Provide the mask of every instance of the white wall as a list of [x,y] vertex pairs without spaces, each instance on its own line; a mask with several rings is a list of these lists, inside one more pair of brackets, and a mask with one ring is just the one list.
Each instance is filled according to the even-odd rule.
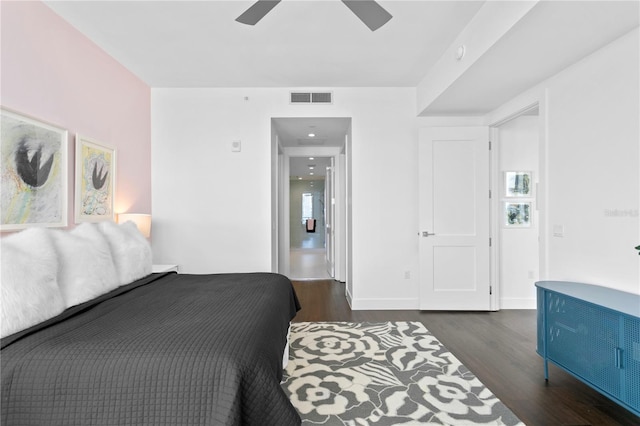
[[630,33],[548,81],[548,131],[549,225],[564,225],[564,238],[550,238],[549,255],[549,278],[571,280],[604,285],[640,294],[639,256],[633,248],[640,243],[639,191],[640,179],[639,151],[640,147],[639,29]]
[[[153,250],[156,263],[178,263],[187,273],[271,270],[271,198],[271,117],[352,117],[352,140],[347,163],[352,211],[349,223],[352,231],[351,247],[353,258],[347,284],[353,308],[414,309],[418,307],[417,168],[417,127],[447,119],[416,118],[416,90],[412,88],[334,88],[334,105],[289,105],[287,89],[260,88],[254,89],[152,89]],[[548,242],[542,278],[592,282],[640,294],[640,258],[633,249],[640,241],[640,175],[638,81],[638,29],[499,108],[501,112],[533,98],[541,102],[541,120],[549,125],[542,136],[542,163],[547,166],[542,205],[551,224],[563,224],[566,230],[563,239],[544,234],[541,239]],[[242,153],[232,153],[231,141],[242,140]],[[493,113],[484,118],[488,125],[497,113]],[[616,217],[606,212],[623,212]]]
[[[353,306],[385,305],[389,308],[417,307],[417,143],[416,92],[414,88],[333,88],[334,105],[291,105],[288,101],[289,89],[256,88],[252,89],[152,89],[153,238],[154,262],[179,263],[182,271],[190,273],[271,270],[271,187],[271,117],[352,117],[350,157],[353,252],[351,293]],[[242,140],[242,153],[231,152],[232,140]],[[404,271],[409,271],[411,279],[404,279]]]
[[[546,129],[540,136],[542,173],[539,191],[541,210],[546,217],[547,226],[541,229],[541,241],[546,249],[541,252],[541,279],[577,281],[607,286],[640,295],[640,257],[633,248],[640,243],[640,105],[640,30],[636,29],[512,100],[487,116],[487,123],[492,122],[535,101],[540,102],[540,120],[546,124]],[[560,237],[552,235],[556,225],[564,226],[564,235]]]
[[[499,196],[500,204],[498,211],[503,212],[503,206],[505,202],[530,202],[532,207],[531,214],[532,218],[530,227],[522,228],[509,228],[504,226],[504,219],[502,215],[498,218],[499,242],[500,288],[499,292],[501,309],[536,309],[536,293],[534,284],[538,277],[539,265],[538,250],[538,218],[537,205],[535,197],[535,185],[539,178],[538,171],[539,133],[537,116],[520,116],[499,127],[499,143],[500,192]],[[516,198],[505,198],[504,171],[532,171],[531,193],[530,197]]]

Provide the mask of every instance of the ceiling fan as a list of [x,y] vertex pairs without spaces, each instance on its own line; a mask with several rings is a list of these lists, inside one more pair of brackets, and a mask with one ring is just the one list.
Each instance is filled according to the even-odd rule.
[[[391,19],[392,15],[383,8],[374,0],[341,0],[371,31],[375,31]],[[254,25],[258,22],[282,0],[258,0],[235,20],[248,25]]]

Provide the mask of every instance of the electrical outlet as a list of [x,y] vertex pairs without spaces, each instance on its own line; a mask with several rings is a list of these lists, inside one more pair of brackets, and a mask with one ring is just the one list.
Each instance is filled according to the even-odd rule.
[[404,274],[404,279],[410,279],[411,277],[411,272],[409,271],[405,271]]

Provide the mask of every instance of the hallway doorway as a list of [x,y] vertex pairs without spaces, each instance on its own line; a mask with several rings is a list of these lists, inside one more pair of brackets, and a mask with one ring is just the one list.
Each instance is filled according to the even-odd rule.
[[290,159],[290,210],[290,228],[289,277],[296,280],[317,279],[331,279],[330,269],[327,264],[326,246],[327,223],[325,178],[321,175],[331,163],[331,157],[299,157]]
[[494,223],[496,242],[495,246],[496,256],[494,279],[499,309],[536,309],[535,282],[541,278],[541,224],[544,219],[544,212],[540,208],[540,200],[539,187],[545,176],[541,156],[541,147],[544,125],[541,121],[539,104],[536,103],[492,125],[492,135],[495,166],[493,191],[496,195],[492,199],[496,215]]
[[[349,270],[347,238],[350,213],[346,202],[349,185],[348,161],[350,145],[351,118],[321,117],[310,118],[287,117],[272,119],[273,187],[273,203],[274,215],[277,219],[273,232],[273,269],[295,280],[330,279],[346,282]],[[307,227],[309,219],[314,226]]]

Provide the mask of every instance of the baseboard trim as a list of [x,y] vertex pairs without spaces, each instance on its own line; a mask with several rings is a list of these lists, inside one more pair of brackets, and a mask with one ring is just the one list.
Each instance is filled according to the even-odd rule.
[[348,305],[353,311],[353,298],[349,290],[348,286],[346,286],[345,292]]
[[353,299],[349,302],[352,310],[419,310],[419,300],[415,298],[403,298],[391,299],[387,298],[381,299]]
[[500,302],[500,309],[537,309],[537,304],[536,299],[520,298],[508,298],[506,299],[500,299],[499,304]]
[[[413,298],[401,298],[391,299],[387,298],[381,299],[374,298],[362,299],[354,299],[348,290],[345,292],[347,301],[351,309],[355,311],[358,310],[419,310],[419,299]],[[536,299],[513,298],[507,299],[500,299],[500,309],[529,309],[533,310],[537,309],[537,304]]]

